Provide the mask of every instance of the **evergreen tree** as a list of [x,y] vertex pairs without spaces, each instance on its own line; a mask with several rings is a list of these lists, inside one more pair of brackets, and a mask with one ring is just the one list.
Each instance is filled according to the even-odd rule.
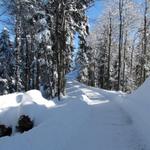
[[0,94],[5,94],[9,93],[14,92],[14,63],[13,48],[13,44],[10,40],[9,36],[9,32],[7,28],[4,28],[1,34],[0,41],[0,82],[1,92]]
[[46,1],[40,0],[37,1],[33,0],[29,1],[23,0],[15,0],[13,1],[9,1],[7,2],[10,13],[15,19],[15,35],[16,33],[15,42],[15,63],[16,61],[15,69],[15,73],[16,91],[26,90],[25,91],[35,88],[42,90],[45,96],[50,98],[56,96],[60,99],[60,95],[65,93],[65,75],[70,69],[71,59],[73,51],[73,43],[74,35],[78,32],[82,36],[86,29],[86,21],[87,23],[86,14],[86,8],[89,7],[93,0],[84,1],[74,0],[50,0]]

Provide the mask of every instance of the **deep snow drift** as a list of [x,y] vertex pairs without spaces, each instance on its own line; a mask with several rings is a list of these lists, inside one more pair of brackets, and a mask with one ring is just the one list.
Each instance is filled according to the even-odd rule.
[[150,149],[150,115],[150,76],[145,82],[144,84],[140,86],[137,90],[132,93],[133,94],[128,95],[121,100],[122,99],[118,99],[118,102],[120,102],[121,106],[128,112],[130,116],[132,116],[133,121],[135,122],[136,126],[139,130],[142,135],[140,136],[144,137],[145,142],[149,148]]
[[48,101],[42,97],[41,93],[40,92],[36,90],[34,90],[24,93],[17,93],[4,96],[0,96],[0,124],[4,124],[13,128],[13,134],[15,131],[15,127],[17,124],[18,118],[22,115],[24,114],[30,116],[30,118],[34,120],[36,126],[42,123],[45,119],[49,117],[47,113],[47,112],[50,108],[55,107],[55,103],[52,101]]
[[[66,89],[68,94],[59,103],[56,99],[53,101],[48,101],[42,97],[39,91],[33,90],[26,93],[16,93],[0,97],[0,123],[4,123],[13,127],[13,135],[10,137],[6,137],[0,138],[0,150],[71,150],[149,150],[147,147],[148,138],[144,135],[150,135],[148,127],[149,124],[141,126],[140,122],[143,121],[148,120],[149,109],[147,109],[149,104],[148,99],[148,93],[147,95],[147,99],[143,100],[142,92],[143,94],[148,90],[149,84],[149,80],[138,90],[131,95],[127,96],[120,92],[102,90],[86,86],[73,80],[74,78],[73,74],[70,74]],[[16,132],[15,129],[18,117],[23,114],[29,115],[35,121],[35,127],[31,130],[22,134]],[[142,133],[142,127],[147,127],[147,134]],[[144,117],[145,113],[146,111],[148,115]]]

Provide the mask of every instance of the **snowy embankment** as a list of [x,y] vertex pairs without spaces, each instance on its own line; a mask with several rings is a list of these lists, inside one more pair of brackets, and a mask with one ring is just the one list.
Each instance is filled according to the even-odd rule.
[[30,116],[31,119],[34,120],[35,126],[36,126],[43,122],[47,118],[49,117],[47,113],[47,112],[50,108],[55,107],[55,103],[52,101],[48,101],[42,97],[41,93],[40,92],[36,90],[34,90],[24,93],[16,93],[3,96],[0,96],[0,124],[4,124],[13,128],[13,133],[14,135],[16,124],[17,126],[18,119],[20,116],[25,114],[26,115]]
[[150,78],[149,78],[144,82],[145,83],[141,86],[135,91],[132,94],[128,95],[121,99],[118,99],[118,101],[124,109],[125,110],[127,111],[132,118],[136,125],[136,126],[140,132],[142,137],[143,137],[147,144],[147,147],[150,147],[150,113]]
[[[129,100],[132,96],[127,96],[127,100],[120,101],[125,96],[122,92],[108,91],[94,88],[83,85],[74,80],[74,72],[68,76],[69,81],[68,81],[66,89],[68,94],[59,103],[57,100],[51,101],[44,99],[41,95],[39,91],[33,90],[26,93],[20,93],[12,94],[0,97],[0,124],[5,124],[13,127],[13,136],[0,138],[0,150],[69,150],[146,150],[145,143],[138,131],[137,125],[138,117],[147,118],[142,116],[147,111],[146,109],[143,113],[141,108],[141,116],[136,116],[136,112],[142,104],[144,108],[148,101],[145,105],[139,100],[136,101],[136,96],[133,96],[133,101]],[[34,122],[35,127],[31,130],[22,134],[15,132],[15,126],[17,125],[17,121],[20,115],[24,114],[30,116]],[[138,94],[140,90],[134,93],[139,98]],[[135,117],[135,122],[131,119]],[[131,111],[133,107],[135,111]],[[129,110],[128,114],[125,110]],[[118,98],[120,103],[117,102]]]

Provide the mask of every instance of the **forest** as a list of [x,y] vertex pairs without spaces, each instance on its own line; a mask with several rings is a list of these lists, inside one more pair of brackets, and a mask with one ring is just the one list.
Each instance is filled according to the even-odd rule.
[[82,69],[80,73],[80,80],[85,83],[91,86],[94,86],[110,90],[120,90],[129,93],[139,87],[145,80],[149,76],[150,70],[150,55],[149,51],[150,45],[150,25],[150,1],[146,0],[142,1],[141,3],[133,0],[112,0],[107,3],[102,15],[100,17],[96,22],[94,27],[90,34],[87,37],[85,42],[81,42],[81,45],[79,53],[78,61],[81,63]]
[[[53,98],[57,96],[60,100],[61,95],[65,95],[66,74],[73,70],[78,70],[78,79],[79,81],[88,85],[105,89],[121,91],[129,93],[141,85],[150,74],[150,54],[149,52],[150,44],[149,40],[150,36],[150,4],[149,0],[138,1],[134,0],[123,0],[101,1],[104,5],[103,12],[96,21],[92,29],[89,26],[89,20],[86,11],[95,4],[95,0],[1,0],[0,5],[1,10],[0,19],[1,22],[11,25],[11,32],[13,32],[13,38],[10,38],[9,30],[5,28],[1,31],[0,44],[0,95],[16,92],[27,91],[32,89],[36,89],[41,91],[44,97],[49,98]],[[76,39],[76,34],[78,37],[78,50],[74,56],[75,47],[74,42]],[[2,17],[7,14],[9,19]]]
[[150,90],[150,0],[0,0],[0,150],[104,150],[150,150]]

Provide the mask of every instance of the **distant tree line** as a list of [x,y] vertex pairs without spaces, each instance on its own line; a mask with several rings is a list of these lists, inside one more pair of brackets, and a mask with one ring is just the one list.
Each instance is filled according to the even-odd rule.
[[80,67],[80,75],[79,79],[80,81],[89,85],[111,90],[121,90],[126,92],[130,92],[131,90],[135,89],[141,85],[150,74],[150,0],[143,0],[142,3],[138,2],[137,3],[133,0],[113,0],[105,2],[105,8],[103,13],[97,21],[95,26],[87,38],[80,38],[80,46],[78,54],[76,60]]

